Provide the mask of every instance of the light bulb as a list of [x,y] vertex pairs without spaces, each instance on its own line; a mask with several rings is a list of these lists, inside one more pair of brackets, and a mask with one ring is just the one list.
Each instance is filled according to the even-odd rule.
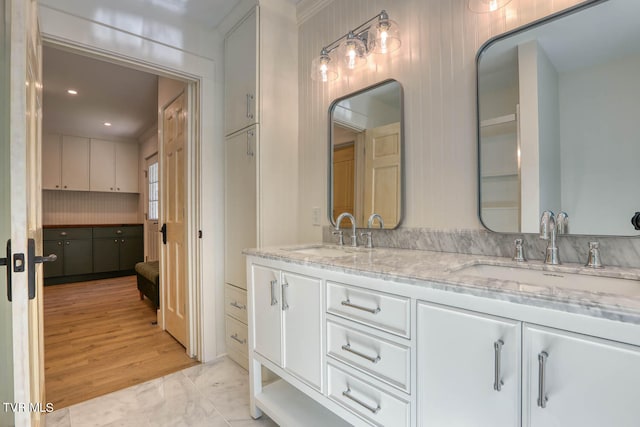
[[356,57],[357,55],[355,46],[353,43],[349,43],[347,47],[347,51],[346,54],[348,59],[347,60],[347,67],[350,69],[354,69],[356,66]]
[[489,10],[490,12],[494,11],[498,9],[498,1],[496,0],[490,0],[489,3]]
[[385,30],[381,31],[380,34],[380,53],[384,53],[383,54],[387,53],[387,43],[388,33],[385,28]]
[[327,62],[322,62],[320,67],[321,81],[323,82],[327,82],[328,80],[328,75],[327,73],[328,67],[326,63]]

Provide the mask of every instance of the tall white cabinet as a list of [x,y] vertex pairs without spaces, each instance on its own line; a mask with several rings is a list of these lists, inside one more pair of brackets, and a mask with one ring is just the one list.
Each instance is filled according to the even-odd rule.
[[244,13],[236,9],[228,16],[232,22],[225,22],[229,29],[225,37],[225,177],[225,300],[226,330],[225,339],[228,355],[242,366],[248,367],[246,308],[247,277],[242,249],[271,245],[296,243],[297,192],[295,183],[283,169],[283,165],[297,170],[297,27],[295,5],[286,0],[271,0],[267,2],[258,1],[254,7]]

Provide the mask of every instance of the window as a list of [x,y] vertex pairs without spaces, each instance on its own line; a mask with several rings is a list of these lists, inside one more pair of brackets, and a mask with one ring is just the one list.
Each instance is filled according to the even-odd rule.
[[148,220],[158,220],[159,197],[158,196],[159,191],[158,162],[153,162],[155,163],[150,164],[148,170],[148,186],[149,184],[148,193]]

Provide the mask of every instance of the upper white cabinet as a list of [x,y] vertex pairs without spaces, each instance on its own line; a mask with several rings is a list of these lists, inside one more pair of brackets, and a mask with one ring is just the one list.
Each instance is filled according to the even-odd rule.
[[520,396],[521,322],[438,305],[419,302],[417,326],[417,396],[418,424],[425,426],[442,426],[446,425],[512,427],[520,424]]
[[45,134],[43,137],[42,150],[42,189],[88,191],[89,189],[89,160],[90,146],[88,138],[54,134]]
[[640,348],[633,346],[549,328],[526,325],[524,329],[524,347],[525,357],[523,361],[525,384],[523,407],[523,426],[532,427],[579,426],[583,427],[616,426],[638,426],[640,418],[640,406],[637,401],[640,388]]
[[93,139],[91,141],[91,150],[90,163],[91,167],[90,182],[90,191],[138,193],[138,145],[134,143],[117,142]]
[[257,92],[257,20],[255,9],[243,19],[225,38],[225,134],[229,135],[248,126],[258,122],[258,112],[256,108]]

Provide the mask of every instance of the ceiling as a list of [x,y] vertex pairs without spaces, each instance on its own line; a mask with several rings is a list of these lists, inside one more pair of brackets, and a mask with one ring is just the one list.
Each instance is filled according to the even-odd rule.
[[[158,102],[158,76],[46,46],[45,45],[43,52],[43,132],[98,138],[122,140],[131,140],[136,139],[149,128],[156,125]],[[73,96],[67,93],[67,89],[74,89],[79,93]],[[110,127],[104,126],[105,121],[111,123]]]

